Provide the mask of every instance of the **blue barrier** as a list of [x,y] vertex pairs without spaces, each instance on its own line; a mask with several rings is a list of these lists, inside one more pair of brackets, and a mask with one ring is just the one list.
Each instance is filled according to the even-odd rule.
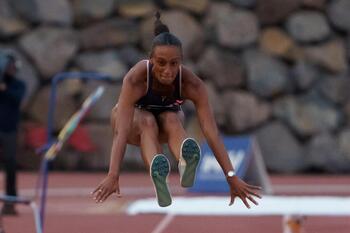
[[[188,189],[189,192],[229,192],[229,187],[227,183],[226,178],[213,153],[209,147],[207,143],[201,144],[202,157],[197,170],[196,179],[193,187]],[[224,143],[230,159],[235,169],[236,173],[240,178],[244,177],[246,173],[253,156],[253,150],[252,141],[251,137],[245,136],[240,137],[223,137],[223,141]]]

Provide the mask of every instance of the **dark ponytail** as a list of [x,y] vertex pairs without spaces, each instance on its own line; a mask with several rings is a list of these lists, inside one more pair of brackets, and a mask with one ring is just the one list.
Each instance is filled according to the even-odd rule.
[[161,16],[159,11],[157,11],[155,15],[156,19],[154,23],[154,33],[155,37],[153,40],[152,45],[151,56],[152,56],[154,48],[157,46],[162,45],[170,45],[178,47],[181,51],[182,49],[182,44],[180,40],[174,35],[170,33],[169,29],[166,25],[161,22],[160,17]]
[[157,36],[162,33],[165,32],[169,32],[169,28],[164,24],[161,22],[160,17],[160,13],[158,10],[155,15],[156,19],[156,21],[154,23],[154,35]]

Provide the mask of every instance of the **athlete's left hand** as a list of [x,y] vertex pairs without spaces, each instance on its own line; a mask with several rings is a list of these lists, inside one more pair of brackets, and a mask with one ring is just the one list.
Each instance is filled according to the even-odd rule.
[[261,199],[261,197],[258,193],[261,189],[261,187],[247,184],[237,176],[233,176],[228,178],[227,179],[230,189],[231,200],[229,205],[232,205],[234,202],[236,197],[239,197],[243,202],[247,208],[250,208],[248,201],[249,200],[256,205],[258,205],[258,202],[252,197],[255,197]]
[[117,197],[121,197],[119,186],[119,177],[117,176],[111,175],[107,175],[102,181],[95,189],[91,194],[96,202],[96,203],[100,203],[105,201],[112,193],[116,193],[117,195]]

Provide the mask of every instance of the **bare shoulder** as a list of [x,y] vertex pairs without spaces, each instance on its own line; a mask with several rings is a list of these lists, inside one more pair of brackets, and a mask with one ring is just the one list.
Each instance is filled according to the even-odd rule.
[[195,74],[188,68],[184,65],[182,68],[182,89],[183,97],[187,99],[194,100],[197,96],[205,94],[205,86],[203,81]]
[[118,103],[119,102],[127,102],[131,104],[133,104],[146,93],[147,89],[147,61],[143,60],[134,65],[125,76],[123,80],[122,88]]
[[147,78],[147,60],[141,60],[133,66],[125,76],[124,79],[125,82],[128,82],[133,85],[141,85],[146,82]]

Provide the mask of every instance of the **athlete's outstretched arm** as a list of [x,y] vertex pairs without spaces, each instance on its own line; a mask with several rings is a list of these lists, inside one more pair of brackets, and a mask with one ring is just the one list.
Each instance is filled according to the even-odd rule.
[[134,105],[139,98],[144,95],[145,88],[141,79],[143,75],[142,72],[142,63],[140,62],[126,74],[124,78],[120,95],[118,101],[117,111],[112,120],[113,135],[113,139],[110,158],[110,165],[108,174],[96,188],[92,193],[96,202],[103,202],[111,194],[115,192],[120,196],[119,183],[120,167],[126,148],[128,135],[132,126],[134,111]]
[[196,108],[197,115],[203,133],[218,162],[220,165],[227,179],[230,189],[231,200],[229,205],[233,205],[235,197],[239,197],[249,209],[250,207],[247,199],[254,203],[256,205],[258,204],[253,197],[253,196],[261,198],[258,192],[261,188],[256,186],[250,185],[241,180],[238,176],[228,177],[226,176],[228,172],[234,170],[222,140],[221,140],[219,131],[217,127],[213,113],[210,105],[206,88],[203,82],[198,77],[188,70],[184,69],[183,92],[183,96],[193,102]]

